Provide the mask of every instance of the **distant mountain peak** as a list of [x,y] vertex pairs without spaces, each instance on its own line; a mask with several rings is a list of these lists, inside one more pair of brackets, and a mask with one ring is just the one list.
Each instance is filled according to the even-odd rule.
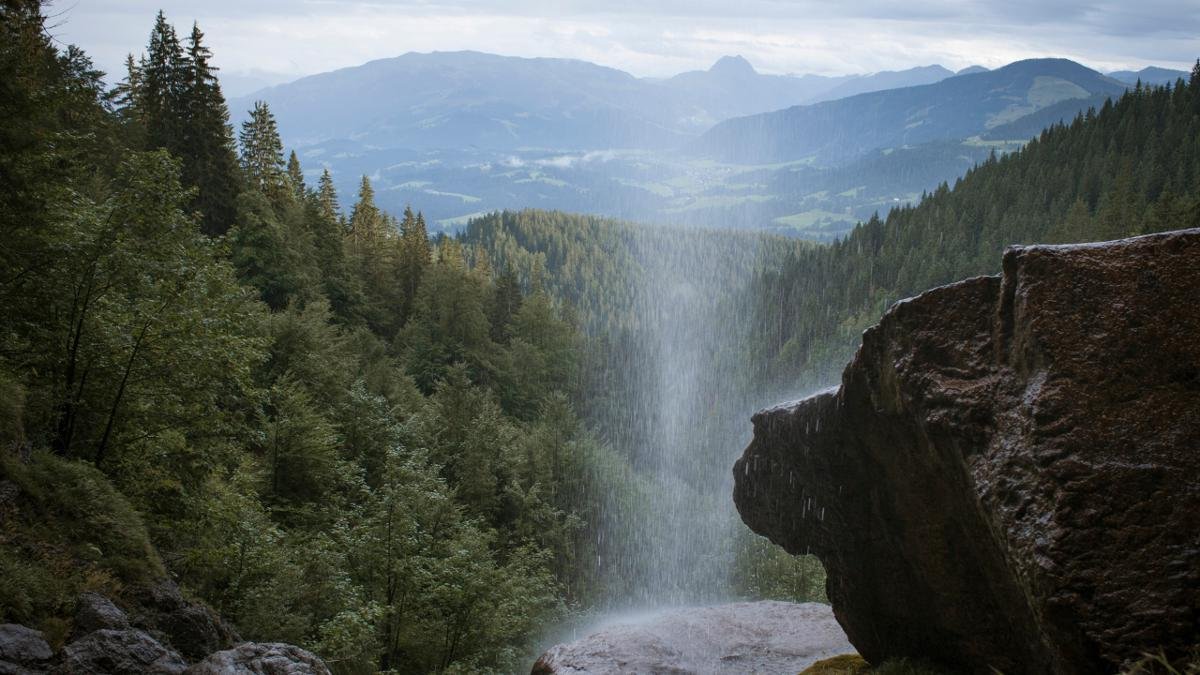
[[740,55],[722,56],[709,70],[710,73],[728,74],[735,75],[753,75],[757,74],[754,68],[745,58]]
[[984,66],[978,65],[971,65],[960,70],[955,73],[957,75],[962,75],[978,73],[983,72],[987,72],[990,70]]

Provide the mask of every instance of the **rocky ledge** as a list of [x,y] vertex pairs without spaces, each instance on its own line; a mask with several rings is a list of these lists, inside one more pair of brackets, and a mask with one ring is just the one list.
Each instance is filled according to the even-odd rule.
[[828,569],[827,590],[837,619],[858,651],[874,664],[891,657],[927,657],[973,672],[1040,673],[1109,673],[1148,650],[1180,658],[1200,640],[1200,230],[1193,229],[1092,245],[1013,247],[1004,253],[1002,276],[969,279],[896,304],[868,331],[839,388],[756,414],[753,440],[735,467],[735,501],[745,523],[794,554],[815,553]]
[[625,673],[798,673],[822,658],[854,652],[826,605],[763,601],[671,610],[618,619],[605,624],[584,639],[555,647],[544,654],[532,668],[533,675],[599,675]]
[[175,584],[165,581],[141,591],[150,610],[129,614],[104,597],[94,593],[83,593],[78,600],[73,621],[73,632],[64,647],[56,653],[41,632],[16,624],[0,624],[0,675],[76,674],[107,675],[329,675],[330,671],[318,657],[298,647],[283,644],[243,642],[210,609],[184,600]]

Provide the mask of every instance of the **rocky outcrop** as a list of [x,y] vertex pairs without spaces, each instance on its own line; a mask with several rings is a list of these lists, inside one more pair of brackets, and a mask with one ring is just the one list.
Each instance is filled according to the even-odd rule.
[[187,675],[330,675],[330,671],[320,659],[310,652],[292,645],[277,643],[245,643],[234,648],[212,654],[186,671]]
[[39,672],[52,660],[53,652],[43,634],[39,631],[15,624],[0,624],[0,675],[14,675]]
[[133,617],[106,597],[87,591],[78,598],[70,641],[56,655],[41,632],[13,624],[0,625],[0,675],[33,675],[50,672],[60,675],[177,675],[186,672],[195,675],[329,675],[329,670],[317,656],[298,647],[276,643],[242,643],[225,650],[237,636],[211,609],[184,599],[174,582],[164,581],[154,586],[136,590],[138,606]]
[[136,589],[134,595],[142,609],[137,616],[138,622],[163,635],[164,639],[189,660],[199,660],[212,653],[243,642],[235,631],[220,619],[217,613],[205,605],[187,600],[173,581],[162,580],[157,583]]
[[82,636],[97,630],[106,629],[123,630],[131,627],[127,614],[108,599],[98,593],[90,592],[85,592],[79,597],[73,622],[75,636]]
[[896,304],[868,331],[839,388],[756,414],[753,440],[735,467],[735,501],[745,523],[795,554],[815,553],[827,567],[827,590],[837,618],[855,647],[871,662],[897,656],[927,657],[976,672],[1037,673],[1107,673],[1150,649],[1180,657],[1200,640],[1200,229],[1092,245],[1014,247],[1005,252],[1002,276],[970,279]]
[[541,656],[532,669],[533,675],[598,675],[626,673],[796,673],[824,658],[853,651],[827,605],[814,603],[800,604],[766,601],[681,609],[621,618],[605,623],[582,640],[554,647]]
[[92,632],[64,647],[59,667],[56,672],[65,675],[76,673],[87,673],[97,675],[145,674],[150,675],[176,675],[186,670],[187,664],[178,653],[165,647],[146,632],[138,629],[101,629]]

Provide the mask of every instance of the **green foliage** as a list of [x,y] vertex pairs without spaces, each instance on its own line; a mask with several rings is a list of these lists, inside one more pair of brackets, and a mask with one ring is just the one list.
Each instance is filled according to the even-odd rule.
[[75,599],[82,590],[95,590],[118,596],[123,588],[163,578],[166,573],[139,514],[99,471],[84,462],[59,458],[45,452],[35,452],[27,462],[9,452],[0,452],[0,486],[8,482],[7,499],[0,506],[0,609],[0,621],[38,625],[73,611]]
[[859,225],[846,238],[828,246],[793,251],[782,265],[763,268],[757,273],[752,352],[749,360],[757,378],[780,382],[803,382],[809,389],[834,380],[856,344],[858,333],[894,301],[958,279],[997,271],[1003,247],[1013,244],[1094,241],[1200,225],[1200,88],[1195,77],[1190,84],[1181,81],[1172,87],[1137,89],[1064,125],[1052,126],[1020,151],[982,163],[951,187],[944,185],[915,206],[896,209]]
[[[198,27],[185,48],[160,13],[145,60],[133,61],[111,112],[97,75],[77,49],[60,54],[45,35],[36,3],[5,4],[0,69],[23,77],[3,80],[4,193],[6,245],[0,270],[0,431],[4,494],[0,507],[0,620],[23,621],[63,635],[78,591],[90,587],[117,596],[123,587],[164,576],[160,553],[186,588],[222,612],[249,639],[284,640],[318,649],[342,672],[515,669],[541,628],[561,615],[577,517],[563,508],[547,468],[565,463],[580,422],[568,412],[577,335],[555,306],[541,298],[526,304],[519,287],[504,290],[513,347],[491,339],[495,285],[485,264],[472,269],[457,242],[442,241],[435,264],[422,215],[408,211],[402,223],[372,205],[368,182],[347,226],[329,180],[310,193],[295,155],[285,172],[277,130],[266,106],[258,106],[242,133],[242,175],[227,163],[231,148],[224,107]],[[35,450],[25,463],[6,449]],[[519,360],[534,368],[519,378]]]

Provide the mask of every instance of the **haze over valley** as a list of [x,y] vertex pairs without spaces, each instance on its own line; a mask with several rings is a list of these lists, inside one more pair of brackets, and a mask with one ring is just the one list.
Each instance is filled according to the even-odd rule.
[[727,55],[707,69],[654,80],[577,60],[503,57],[474,51],[402,55],[274,86],[230,101],[236,123],[259,99],[269,103],[286,144],[300,153],[311,181],[328,167],[341,191],[354,191],[361,175],[370,176],[382,206],[394,210],[418,204],[433,227],[452,232],[484,212],[533,206],[663,223],[766,230],[823,241],[846,233],[856,223],[953,181],[992,153],[1010,152],[1054,122],[1067,121],[1137,83],[1163,84],[1187,73],[1159,68],[1104,74],[1067,60],[1030,59],[990,71],[978,66],[954,72],[936,65],[897,71],[837,77],[762,75],[744,58]]

